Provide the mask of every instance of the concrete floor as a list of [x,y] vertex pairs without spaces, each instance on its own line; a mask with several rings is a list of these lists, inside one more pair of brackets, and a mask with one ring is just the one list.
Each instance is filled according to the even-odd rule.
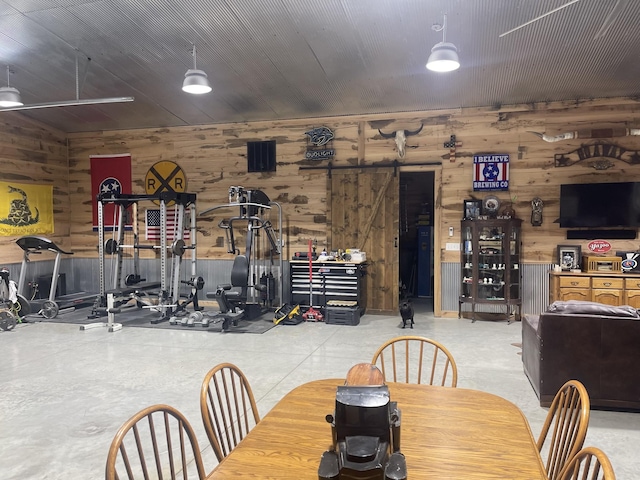
[[[385,340],[406,333],[426,336],[442,342],[454,354],[459,370],[458,387],[481,390],[502,396],[516,404],[525,413],[535,436],[540,430],[548,410],[540,407],[522,368],[519,344],[521,340],[521,323],[441,319],[427,312],[417,314],[415,330],[400,330],[400,317],[365,315],[358,327],[305,323],[295,326],[278,326],[263,334],[224,334],[199,331],[133,328],[111,333],[98,329],[81,332],[77,325],[51,323],[47,321],[19,325],[11,332],[0,332],[0,480],[50,479],[83,480],[103,478],[107,451],[115,432],[123,422],[140,409],[155,403],[168,403],[178,408],[189,418],[197,433],[207,470],[213,469],[216,462],[201,424],[199,409],[199,389],[204,375],[212,366],[225,361],[237,364],[251,381],[261,415],[266,414],[281,397],[296,386],[314,379],[343,377],[353,364],[370,360],[377,347]],[[586,443],[603,449],[610,457],[619,480],[637,479],[640,468],[640,414],[593,410]]]

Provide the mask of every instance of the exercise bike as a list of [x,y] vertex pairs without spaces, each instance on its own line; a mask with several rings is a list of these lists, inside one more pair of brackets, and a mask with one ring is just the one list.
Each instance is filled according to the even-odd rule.
[[8,268],[2,267],[0,270],[0,330],[9,331],[13,329],[17,324],[22,322],[23,316],[30,314],[30,304],[22,295],[17,294],[17,287],[14,281],[9,279],[10,274]]

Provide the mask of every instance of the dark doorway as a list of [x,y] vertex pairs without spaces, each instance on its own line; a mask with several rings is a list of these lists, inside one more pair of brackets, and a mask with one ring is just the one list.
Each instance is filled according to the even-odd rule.
[[417,299],[431,299],[427,302],[433,311],[433,267],[434,259],[433,236],[434,214],[434,172],[401,172],[399,186],[399,278],[401,296]]

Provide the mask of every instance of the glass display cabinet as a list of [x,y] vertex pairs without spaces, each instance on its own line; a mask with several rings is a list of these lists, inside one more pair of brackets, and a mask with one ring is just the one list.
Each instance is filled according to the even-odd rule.
[[492,305],[505,306],[509,320],[513,314],[519,321],[521,313],[521,228],[522,220],[514,218],[496,219],[466,219],[461,221],[461,286],[459,300],[459,318],[462,317],[462,304],[471,304],[472,321],[476,321],[476,305]]

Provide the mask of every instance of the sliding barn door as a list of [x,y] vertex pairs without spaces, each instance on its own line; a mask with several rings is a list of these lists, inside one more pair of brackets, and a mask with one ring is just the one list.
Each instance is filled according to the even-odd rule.
[[331,199],[329,211],[330,237],[331,250],[357,248],[366,252],[367,259],[366,298],[366,307],[368,312],[396,312],[398,307],[398,281],[399,277],[398,244],[398,205],[399,179],[392,169],[364,169],[362,170],[350,170],[345,173],[332,173],[329,198]]

